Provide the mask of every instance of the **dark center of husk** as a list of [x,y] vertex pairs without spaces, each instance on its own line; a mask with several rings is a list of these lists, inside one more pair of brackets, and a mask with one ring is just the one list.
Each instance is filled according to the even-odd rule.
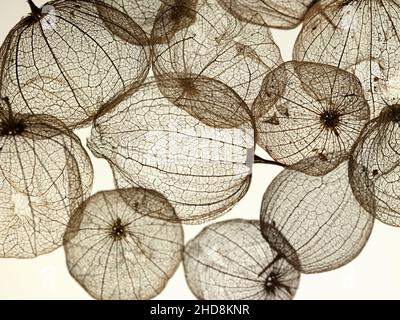
[[3,121],[1,124],[0,135],[3,136],[10,135],[8,136],[13,136],[20,135],[25,131],[26,127],[24,120],[20,119],[21,120]]
[[277,289],[279,288],[280,284],[278,277],[275,273],[273,273],[273,272],[269,274],[265,281],[265,289],[268,294],[276,295],[275,294]]
[[119,217],[114,223],[113,225],[111,234],[114,239],[116,240],[120,240],[126,236],[126,232],[125,227],[122,223],[121,219]]
[[327,111],[322,114],[321,113],[320,120],[321,122],[324,126],[325,127],[329,129],[334,129],[339,125],[340,121],[340,115],[338,112],[334,111]]
[[197,88],[196,87],[193,79],[189,78],[179,79],[180,85],[184,94],[191,97],[195,96],[199,93]]

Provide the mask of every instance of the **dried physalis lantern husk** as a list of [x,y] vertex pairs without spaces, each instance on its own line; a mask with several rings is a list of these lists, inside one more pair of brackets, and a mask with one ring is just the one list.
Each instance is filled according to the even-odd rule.
[[47,116],[26,115],[13,113],[9,100],[5,99],[0,102],[0,224],[0,258],[31,258],[51,252],[62,245],[62,241],[71,213],[85,200],[90,196],[93,177],[93,171],[89,157],[76,136],[63,124],[54,118]]
[[400,199],[399,195],[400,181],[400,105],[394,105],[392,106],[387,106],[381,113],[379,117],[369,122],[363,131],[351,154],[349,169],[350,182],[354,193],[360,204],[369,212],[379,220],[389,225],[396,226],[400,226]]
[[255,137],[253,118],[246,105],[232,90],[216,80],[200,78],[198,82],[192,81],[193,89],[189,97],[179,100],[179,107],[172,102],[177,97],[171,96],[167,98],[160,92],[157,81],[147,82],[135,93],[117,105],[111,107],[111,111],[103,110],[96,119],[88,147],[99,157],[107,159],[113,169],[117,187],[124,188],[135,186],[155,190],[164,195],[175,208],[177,217],[185,223],[196,224],[214,219],[228,211],[245,195],[249,187],[254,156]]
[[261,223],[262,233],[272,247],[303,273],[318,273],[333,270],[345,265],[357,257],[367,243],[374,224],[374,217],[362,208],[354,197],[349,183],[348,172],[348,162],[346,161],[336,169],[325,176],[321,177],[310,176],[294,170],[285,170],[274,180],[265,193],[262,204],[261,215]]
[[29,0],[32,12],[29,16],[21,20],[10,32],[0,50],[0,96],[8,96],[15,112],[52,115],[72,128],[88,125],[103,104],[118,98],[122,93],[135,90],[146,78],[150,65],[150,52],[144,31],[131,19],[121,12],[98,1],[76,0],[59,0],[50,2],[40,9]]
[[[151,39],[154,44],[153,51],[153,71],[158,80],[169,80],[177,78],[194,78],[200,76],[214,79],[223,83],[234,89],[247,104],[251,105],[258,93],[263,79],[268,72],[282,62],[279,49],[274,42],[271,33],[267,28],[242,22],[229,14],[214,0],[199,0],[195,1],[184,1],[174,6],[168,7],[157,17]],[[177,84],[176,89],[177,94],[183,94],[187,90],[185,86]],[[177,30],[176,21],[178,16],[180,21],[186,21],[186,26]]]
[[294,60],[301,60],[334,65],[355,74],[360,80],[365,91],[366,98],[370,105],[372,118],[379,116],[380,112],[385,106],[385,101],[390,101],[390,104],[398,103],[400,98],[400,57],[397,53],[400,43],[398,35],[400,31],[400,5],[398,1],[392,0],[369,1],[347,0],[334,1],[326,0],[318,3],[311,8],[305,19],[303,28],[297,40],[294,51]]
[[[174,209],[164,197],[154,191],[137,188],[118,190],[98,193],[81,205],[71,218],[64,242],[68,268],[71,274],[90,295],[97,299],[112,300],[147,300],[155,297],[164,289],[168,281],[172,277],[181,261],[184,248],[183,237],[183,228],[174,218]],[[124,201],[128,197],[130,202]]]
[[369,107],[365,99],[361,85],[356,76],[332,66],[305,62],[292,61],[283,64],[268,74],[264,80],[260,93],[255,102],[253,108],[256,120],[258,133],[258,144],[269,153],[274,160],[287,165],[296,165],[298,170],[313,175],[323,175],[334,169],[347,158],[362,129],[369,119]]
[[191,290],[196,297],[201,300],[290,300],[295,296],[300,281],[300,273],[280,255],[268,245],[261,235],[259,221],[231,220],[213,224],[207,227],[195,238],[186,245],[184,256],[184,264],[186,279]]

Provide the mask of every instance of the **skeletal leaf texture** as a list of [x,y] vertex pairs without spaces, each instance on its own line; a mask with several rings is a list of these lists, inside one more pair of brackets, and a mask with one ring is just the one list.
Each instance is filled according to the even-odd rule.
[[[153,53],[153,70],[157,79],[167,79],[179,77],[185,78],[203,76],[220,81],[234,89],[247,104],[251,105],[258,93],[263,79],[270,70],[280,64],[282,60],[279,49],[274,42],[269,29],[263,27],[242,22],[230,15],[214,0],[199,0],[195,1],[184,1],[179,4],[166,8],[165,12],[160,12],[155,24],[151,39],[155,43]],[[183,83],[176,87],[177,92],[184,92],[189,90]],[[178,29],[176,20],[177,17],[187,25]]]
[[352,192],[348,177],[348,162],[346,161],[333,171],[323,177],[310,176],[300,172],[288,169],[281,173],[272,183],[264,195],[261,212],[261,223],[262,233],[272,247],[284,256],[297,268],[304,273],[318,273],[332,270],[340,267],[348,263],[358,256],[367,242],[373,227],[374,218],[359,205]]
[[[174,215],[174,209],[163,196],[154,191],[132,188],[134,189],[118,190],[98,193],[82,204],[72,217],[65,238],[64,246],[66,254],[68,268],[71,274],[91,296],[97,299],[112,300],[147,300],[155,297],[162,291],[182,260],[183,248],[183,230],[180,223],[170,222],[166,219]],[[126,202],[124,193],[128,194],[131,203]]]
[[300,23],[301,23],[307,11],[316,1],[314,0],[288,0],[284,1],[280,0],[217,0],[224,8],[238,19],[242,21],[269,27],[288,29],[296,27]]
[[143,30],[125,14],[100,2],[80,0],[58,0],[50,2],[40,9],[29,0],[33,12],[16,25],[10,32],[0,50],[0,95],[9,97],[15,112],[51,115],[61,120],[71,128],[87,125],[104,103],[117,99],[122,93],[133,90],[144,81],[150,66],[150,50],[145,42],[147,38]]
[[379,116],[380,112],[385,106],[385,101],[395,104],[399,102],[400,96],[400,57],[397,53],[400,42],[398,35],[400,31],[400,5],[398,1],[392,0],[348,0],[334,1],[322,1],[311,9],[305,19],[303,28],[296,42],[294,53],[294,60],[303,60],[334,65],[353,73],[361,80],[366,96],[371,108],[371,114],[373,118]]
[[253,109],[255,113],[258,132],[258,144],[270,154],[275,160],[288,165],[296,165],[299,170],[311,175],[323,175],[334,169],[347,158],[352,147],[370,116],[368,103],[366,102],[360,82],[354,75],[332,66],[305,62],[292,61],[283,64],[268,74],[264,80],[261,91],[255,102]]
[[[191,7],[196,5],[197,0],[102,0],[106,3],[109,4],[130,16],[145,32],[149,39],[151,37],[156,20],[167,10],[169,10],[169,24],[160,30],[154,30],[155,34],[152,43],[148,42],[150,44],[167,42],[169,37],[173,36],[175,32],[189,27],[195,20],[195,12],[188,14],[181,12],[180,7],[184,11],[183,7]],[[162,29],[163,34],[159,33]],[[161,27],[158,24],[157,28]]]
[[288,300],[293,298],[297,290],[300,278],[300,273],[282,257],[270,247],[262,237],[258,221],[236,220],[230,220],[208,226],[194,239],[186,245],[184,256],[184,266],[187,283],[195,296],[201,300]]
[[47,116],[23,115],[11,112],[11,106],[7,100],[1,100],[0,105],[0,216],[0,258],[31,258],[51,252],[61,246],[64,233],[68,223],[71,212],[90,196],[92,184],[93,172],[90,160],[77,137],[55,118]]
[[[254,158],[254,133],[252,117],[242,100],[230,89],[225,86],[226,94],[221,90],[221,84],[209,78],[209,86],[214,82],[216,90],[215,95],[218,99],[211,100],[213,91],[203,92],[202,87],[194,82],[197,92],[192,100],[188,99],[186,108],[172,104],[173,97],[166,98],[161,93],[156,81],[152,81],[142,86],[138,91],[116,106],[109,112],[102,112],[96,120],[88,146],[97,156],[108,160],[113,169],[117,186],[124,189],[133,186],[157,190],[167,198],[175,208],[178,218],[186,223],[193,224],[202,223],[220,216],[234,206],[247,192],[251,178],[251,170]],[[191,105],[204,113],[202,121],[192,114]],[[180,103],[185,103],[183,98]]]
[[349,169],[349,175],[352,188],[357,199],[363,207],[381,221],[392,226],[400,226],[400,199],[399,195],[400,181],[399,177],[400,173],[400,105],[393,105],[385,108],[381,113],[379,117],[369,122],[363,131],[351,154]]
[[153,29],[154,23],[158,13],[161,9],[163,4],[167,4],[168,2],[172,2],[183,1],[181,0],[103,0],[103,2],[112,6],[123,12],[132,18],[145,32],[150,37]]

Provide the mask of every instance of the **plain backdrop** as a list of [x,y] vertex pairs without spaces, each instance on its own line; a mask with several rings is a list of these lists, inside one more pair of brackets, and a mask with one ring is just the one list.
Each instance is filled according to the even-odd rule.
[[[302,276],[296,299],[400,299],[400,229],[392,228],[376,222],[370,241],[360,256],[350,264],[338,270],[322,274]],[[66,266],[64,252],[62,248],[53,253],[31,260],[20,260],[6,259],[0,260],[0,299],[92,299],[69,274]],[[264,165],[256,165],[254,169],[254,175],[251,187],[245,198],[229,213],[217,221],[239,218],[258,220],[262,197],[268,185],[279,172],[280,168]],[[26,0],[2,0],[0,15],[0,40],[3,41],[10,29],[25,15],[29,14],[29,7]],[[180,300],[195,299],[186,285],[182,266],[168,284],[166,290],[156,299]],[[92,157],[95,172],[94,191],[113,189],[113,185],[111,171],[106,162]],[[273,37],[281,49],[284,60],[290,60],[293,45],[300,28],[289,31],[273,30]],[[186,241],[193,239],[205,226],[191,226],[185,228]],[[88,129],[78,132],[84,146],[90,133]],[[45,1],[35,0],[38,6],[44,5]],[[260,156],[267,156],[260,151]]]

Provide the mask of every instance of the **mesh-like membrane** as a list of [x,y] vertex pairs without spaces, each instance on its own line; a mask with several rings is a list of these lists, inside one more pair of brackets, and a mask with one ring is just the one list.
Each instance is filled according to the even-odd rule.
[[[71,274],[90,295],[97,299],[112,300],[141,300],[154,298],[162,291],[182,260],[183,246],[183,230],[180,223],[171,222],[166,219],[174,215],[174,210],[165,198],[153,191],[135,188],[134,189],[118,190],[98,193],[81,205],[71,218],[64,242],[68,268]],[[127,197],[130,201],[126,202]]]

